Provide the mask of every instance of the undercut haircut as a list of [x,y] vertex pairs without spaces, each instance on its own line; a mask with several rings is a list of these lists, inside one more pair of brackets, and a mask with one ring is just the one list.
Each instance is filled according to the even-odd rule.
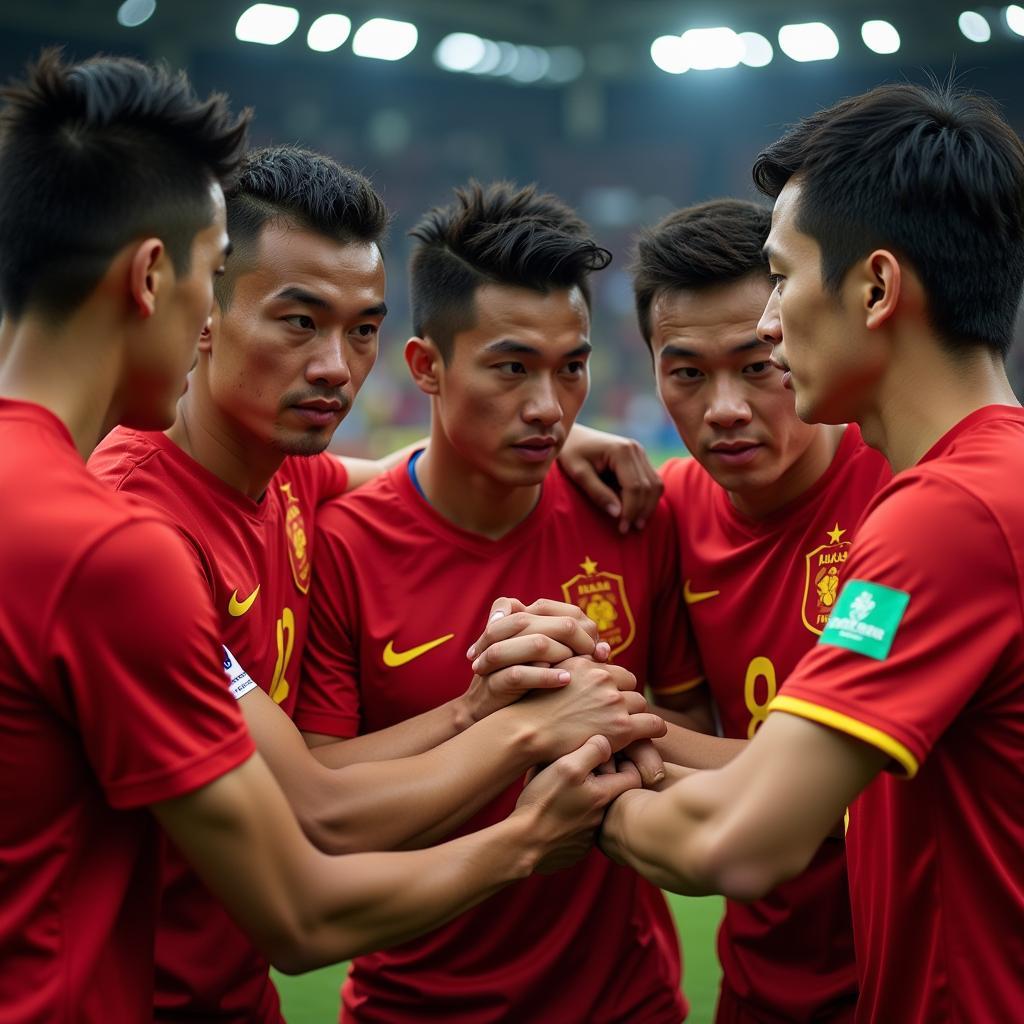
[[0,307],[15,320],[31,309],[54,323],[66,319],[92,293],[117,253],[133,240],[156,236],[163,242],[176,273],[188,273],[194,236],[212,223],[214,211],[210,190],[215,181],[228,186],[244,150],[249,112],[233,117],[222,94],[198,100],[185,74],[121,57],[98,56],[78,64],[65,63],[58,49],[50,49],[28,68],[25,79],[0,89]]
[[652,333],[651,308],[657,295],[682,290],[700,290],[737,281],[753,274],[762,275],[767,282],[768,260],[763,250],[771,225],[771,210],[752,202],[736,199],[716,199],[674,211],[653,227],[642,230],[637,239],[630,267],[640,330],[650,350]]
[[877,248],[886,248],[909,263],[924,284],[930,326],[952,353],[983,345],[1005,356],[1011,343],[1014,319],[1024,282],[1024,146],[990,100],[946,84],[927,87],[901,84],[883,86],[843,101],[802,121],[758,156],[753,169],[754,182],[764,194],[775,199],[792,177],[801,185],[795,226],[821,246],[821,273],[827,289],[837,294],[849,268]]
[[381,243],[388,227],[389,214],[381,198],[367,179],[357,172],[342,166],[329,157],[299,147],[284,145],[253,150],[245,156],[236,179],[226,194],[228,232],[233,245],[233,255],[226,272],[215,284],[216,296],[222,309],[229,307],[235,280],[253,266],[261,231],[269,223],[284,224],[318,234],[339,243]]
[[472,328],[476,321],[475,292],[485,284],[500,284],[524,288],[543,294],[578,287],[590,308],[589,273],[605,268],[612,260],[611,253],[591,239],[588,227],[571,208],[555,196],[538,192],[535,186],[520,188],[507,181],[485,186],[472,180],[467,186],[455,190],[452,204],[432,209],[410,233],[417,242],[412,253],[410,271],[412,317],[416,335],[433,339],[447,365],[451,359],[455,335]]

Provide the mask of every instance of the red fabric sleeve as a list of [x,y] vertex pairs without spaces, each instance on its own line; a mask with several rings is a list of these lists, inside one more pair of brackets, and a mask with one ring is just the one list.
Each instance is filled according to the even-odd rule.
[[316,562],[311,593],[309,630],[302,665],[302,679],[293,718],[299,730],[346,738],[358,735],[361,718],[358,664],[359,606],[355,583],[355,569],[342,537],[337,512],[332,504],[320,509],[317,517]]
[[178,796],[202,787],[242,763],[255,749],[228,689],[209,596],[192,557],[170,526],[150,520],[135,520],[113,531],[91,548],[72,573],[51,618],[47,657],[54,668],[54,704],[74,721],[94,770],[112,806],[129,809]]
[[844,590],[862,581],[879,584],[910,596],[887,657],[878,659],[828,643],[828,630],[792,673],[772,707],[842,730],[887,752],[905,773],[912,776],[953,720],[978,691],[1022,629],[1022,617],[1013,558],[1001,529],[982,502],[948,479],[907,475],[865,519],[855,540],[845,574]]
[[347,492],[349,484],[349,478],[347,470],[341,459],[329,453],[325,453],[322,457],[316,459],[318,476],[317,485],[317,498],[318,504],[340,496]]

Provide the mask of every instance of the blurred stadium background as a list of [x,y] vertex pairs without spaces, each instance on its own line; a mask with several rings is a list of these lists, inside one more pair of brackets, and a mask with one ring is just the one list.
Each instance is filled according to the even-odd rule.
[[[966,7],[946,0],[721,0],[715,3],[656,0],[307,0],[287,5],[250,5],[244,0],[4,0],[0,7],[0,78],[9,78],[45,45],[60,44],[75,58],[102,51],[162,60],[187,69],[200,92],[219,88],[255,110],[254,144],[293,142],[321,150],[370,176],[395,214],[387,249],[389,314],[377,367],[335,442],[339,450],[377,455],[424,432],[429,414],[426,400],[410,386],[400,351],[411,329],[405,292],[406,232],[426,208],[446,201],[452,187],[471,177],[536,182],[576,205],[617,259],[595,282],[593,389],[583,420],[640,437],[658,457],[679,447],[653,392],[650,362],[635,326],[627,267],[631,235],[678,206],[722,195],[754,196],[749,171],[753,156],[787,124],[843,96],[883,82],[956,75],[969,86],[996,97],[1019,132],[1024,130],[1024,5]],[[696,1024],[709,1021],[718,979],[712,944],[721,901],[673,899],[686,947],[686,984]],[[293,1022],[333,1021],[342,967],[282,982],[286,1008]],[[1010,361],[1018,394],[1024,381],[1024,326]]]
[[[387,249],[389,313],[378,365],[335,442],[338,450],[377,454],[422,433],[429,413],[425,399],[410,386],[401,353],[410,328],[405,290],[406,232],[424,210],[447,199],[452,186],[470,177],[536,182],[576,205],[617,259],[595,282],[593,389],[583,421],[632,433],[661,455],[679,446],[653,392],[649,359],[635,327],[627,268],[631,235],[677,206],[722,195],[754,196],[748,172],[754,155],[789,123],[831,101],[882,82],[958,75],[967,85],[995,96],[1019,131],[1024,129],[1024,5],[964,8],[966,1],[728,0],[701,3],[661,0],[295,0],[289,5],[251,5],[243,0],[5,0],[0,6],[0,75],[10,77],[44,44],[61,43],[77,58],[99,50],[162,59],[187,69],[200,90],[220,89],[256,111],[254,143],[293,142],[320,149],[369,175],[395,215]],[[1018,344],[1012,360],[1017,386],[1024,382],[1024,345]]]

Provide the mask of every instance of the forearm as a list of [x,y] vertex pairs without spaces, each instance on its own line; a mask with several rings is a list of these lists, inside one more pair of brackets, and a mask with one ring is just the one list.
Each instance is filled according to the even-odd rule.
[[747,746],[747,741],[721,737],[700,732],[673,723],[669,716],[685,719],[685,715],[657,708],[658,713],[666,720],[668,731],[665,736],[654,741],[656,748],[665,761],[691,768],[704,770],[722,767],[740,753]]
[[472,722],[461,700],[457,699],[410,719],[397,723],[389,728],[339,741],[332,737],[306,732],[305,736],[318,760],[327,767],[338,768],[375,761],[395,760],[419,755],[444,743],[467,729]]
[[331,778],[328,792],[322,784],[315,806],[307,806],[306,814],[315,818],[315,829],[307,830],[321,850],[340,853],[417,848],[439,841],[477,812],[527,771],[537,761],[533,734],[509,713],[500,711],[428,752],[406,758],[349,765],[326,773]]

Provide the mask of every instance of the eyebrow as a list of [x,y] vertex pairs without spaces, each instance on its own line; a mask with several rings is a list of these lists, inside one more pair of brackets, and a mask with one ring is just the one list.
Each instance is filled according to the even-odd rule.
[[[505,354],[542,355],[541,351],[536,347],[511,339],[503,339],[485,347],[484,352],[490,354]],[[593,346],[588,342],[584,342],[565,355],[566,359],[590,354]]]
[[[668,344],[661,350],[660,358],[688,358],[698,360],[705,358],[702,354],[675,344]],[[728,354],[736,354],[752,350],[759,347],[770,347],[767,343],[755,338],[739,344],[729,349]]]
[[[274,296],[274,300],[288,300],[298,302],[313,308],[325,309],[329,310],[333,309],[332,304],[320,296],[295,286],[285,288]],[[378,316],[383,317],[389,312],[386,303],[382,302],[373,306],[365,308],[359,312],[358,316],[374,317]]]

